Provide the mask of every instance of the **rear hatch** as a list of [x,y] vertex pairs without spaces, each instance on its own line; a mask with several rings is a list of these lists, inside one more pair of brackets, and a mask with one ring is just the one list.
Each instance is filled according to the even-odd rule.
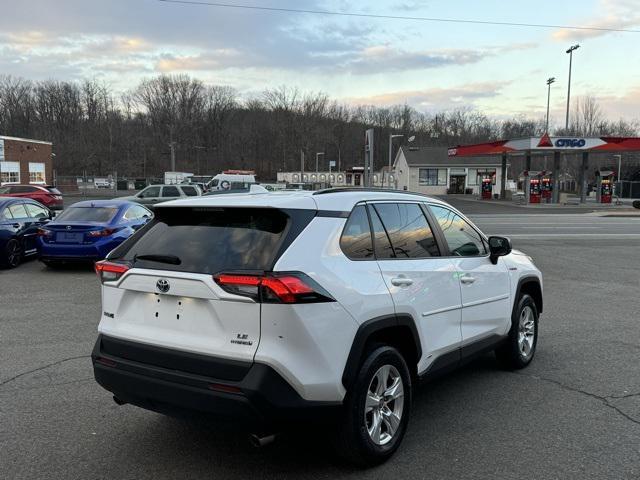
[[260,320],[261,304],[249,297],[229,292],[216,283],[214,275],[227,272],[262,272],[271,270],[280,254],[315,214],[313,210],[300,210],[296,213],[272,208],[184,207],[163,207],[157,209],[155,219],[109,255],[108,261],[130,268],[116,280],[103,282],[103,314],[99,329],[101,333],[123,339],[190,352],[248,361],[252,361],[260,339]]

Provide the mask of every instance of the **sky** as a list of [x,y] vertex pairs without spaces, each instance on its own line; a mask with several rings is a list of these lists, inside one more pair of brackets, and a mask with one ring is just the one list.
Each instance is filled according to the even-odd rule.
[[[187,73],[209,84],[233,86],[244,97],[258,96],[262,90],[284,85],[305,91],[322,92],[343,103],[380,105],[407,104],[427,113],[462,107],[476,109],[495,117],[525,116],[539,118],[545,115],[547,95],[546,78],[557,77],[551,91],[551,125],[563,123],[568,81],[568,47],[578,42],[581,47],[574,54],[571,97],[594,95],[608,118],[640,119],[640,33],[630,33],[429,22],[410,20],[362,18],[247,10],[147,0],[0,0],[0,73],[37,80],[66,80],[99,79],[119,92],[133,88],[141,79],[163,74]],[[640,0],[386,0],[229,0],[225,3],[386,15],[432,17],[488,21],[608,27],[640,30]]]

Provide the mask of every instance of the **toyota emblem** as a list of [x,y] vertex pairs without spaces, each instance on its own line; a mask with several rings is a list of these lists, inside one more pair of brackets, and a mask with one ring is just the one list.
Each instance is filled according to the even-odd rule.
[[165,279],[159,279],[156,284],[158,291],[162,293],[166,293],[170,290],[170,286],[169,282]]

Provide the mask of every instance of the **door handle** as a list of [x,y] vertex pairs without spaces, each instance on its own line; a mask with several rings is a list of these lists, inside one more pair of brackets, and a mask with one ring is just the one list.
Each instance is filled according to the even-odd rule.
[[474,283],[476,279],[473,277],[468,275],[464,275],[460,277],[460,279],[461,283],[466,284],[470,284]]
[[396,277],[391,279],[391,284],[395,286],[408,286],[412,285],[413,281],[412,279],[404,277]]
[[11,226],[14,228],[20,228],[20,224],[19,223],[15,223]]

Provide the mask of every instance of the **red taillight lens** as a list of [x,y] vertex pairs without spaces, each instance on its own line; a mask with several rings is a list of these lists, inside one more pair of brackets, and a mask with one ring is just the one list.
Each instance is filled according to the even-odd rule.
[[307,276],[296,272],[297,273],[255,275],[224,273],[215,275],[213,280],[225,290],[231,293],[250,297],[257,301],[268,303],[307,303],[333,301],[332,297]]
[[109,281],[114,281],[119,279],[130,268],[129,265],[110,262],[105,260],[105,261],[96,262],[95,266],[95,270],[102,283]]
[[38,228],[37,233],[38,236],[45,237],[49,237],[53,236],[53,232],[51,230],[40,228]]
[[90,237],[99,237],[108,236],[112,234],[115,230],[114,229],[104,228],[106,229],[88,231],[87,235]]

